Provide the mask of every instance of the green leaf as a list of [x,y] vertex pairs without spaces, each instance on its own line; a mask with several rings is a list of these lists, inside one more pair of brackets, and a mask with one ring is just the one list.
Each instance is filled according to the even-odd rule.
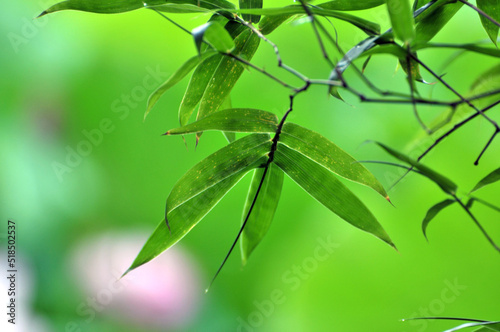
[[424,236],[427,240],[426,230],[431,220],[442,210],[448,206],[456,202],[456,201],[451,199],[447,199],[433,206],[428,210],[424,219],[422,223],[422,228]]
[[[219,111],[230,109],[232,109],[232,107],[231,96],[229,95],[224,101],[219,108]],[[228,132],[224,131],[223,134],[227,141],[230,143],[234,142],[236,139],[236,134],[233,132]]]
[[277,117],[272,113],[255,109],[242,108],[240,109],[228,109],[219,111],[209,115],[206,117],[187,125],[167,131],[164,135],[180,135],[205,131],[215,130],[233,132],[275,133],[277,129],[277,126],[279,122]]
[[[480,9],[496,21],[499,22],[500,20],[500,0],[477,0],[477,7]],[[480,18],[483,26],[489,37],[496,46],[497,42],[499,27],[479,13]]]
[[413,12],[410,5],[409,0],[386,0],[387,4],[387,8],[395,36],[400,40],[406,44],[411,42],[415,37],[415,30],[414,25]]
[[335,0],[319,4],[317,6],[322,8],[327,9],[343,11],[347,11],[362,10],[371,8],[379,6],[385,3],[385,0],[355,0],[357,1],[349,0]]
[[416,41],[422,42],[422,41],[426,42],[431,40],[448,22],[458,11],[464,4],[460,2],[450,2],[450,0],[438,0],[435,4],[431,5],[427,11],[415,19],[416,25]]
[[[251,9],[255,8],[259,9],[262,8],[263,4],[263,0],[239,0],[239,5],[240,9]],[[246,21],[253,23],[258,23],[260,20],[260,15],[255,15],[243,14],[243,19]]]
[[472,327],[476,327],[480,326],[487,329],[485,330],[488,331],[500,331],[500,322],[493,322],[487,321],[489,322],[473,322],[462,324],[451,329],[449,329],[443,332],[452,332]]
[[354,158],[340,148],[332,142],[321,135],[313,131],[292,123],[285,123],[280,134],[280,143],[285,145],[307,157],[332,172],[351,181],[364,185],[373,189],[387,199],[389,198],[385,190],[378,180],[362,164],[357,162]]
[[[243,72],[244,68],[241,64],[232,58],[224,56],[221,60],[209,81],[203,94],[198,111],[197,121],[217,111],[227,96],[228,96]],[[248,28],[235,39],[235,49],[233,53],[248,60],[252,58],[258,47],[261,39]]]
[[328,170],[300,153],[288,148],[285,144],[278,143],[278,147],[274,156],[274,162],[302,188],[331,211],[349,223],[358,228],[374,235],[394,247],[394,245],[385,231],[365,205],[344,185]]
[[228,145],[201,161],[188,171],[174,186],[167,199],[166,208],[166,219],[170,228],[170,232],[165,221],[161,222],[148,240],[127,272],[149,261],[176,243],[188,233],[225,195],[247,172],[265,163],[267,159],[266,155],[270,150],[272,142],[269,134],[252,134],[234,142]]
[[[209,1],[201,0],[150,0],[146,2],[139,0],[68,0],[56,4],[41,13],[39,17],[51,13],[63,10],[75,10],[96,13],[107,14],[122,13],[146,7],[154,7],[155,9],[162,10],[162,6],[167,5],[190,5],[213,10],[220,9],[234,9],[235,7],[232,3],[226,0],[213,0]],[[168,7],[164,8],[168,11]]]
[[491,184],[500,180],[500,168],[498,168],[490,173],[476,184],[475,187],[469,192],[471,193],[487,185]]
[[414,167],[421,172],[421,174],[425,176],[435,183],[445,192],[451,195],[455,195],[457,190],[457,185],[450,180],[444,176],[434,171],[428,167],[413,159],[379,142],[375,142],[392,156],[404,162],[409,164]]
[[436,43],[422,42],[418,42],[413,46],[412,50],[416,51],[421,49],[434,48],[448,48],[461,49],[465,51],[469,51],[479,53],[484,55],[496,57],[500,57],[500,51],[498,48],[484,47],[474,44],[450,44]]
[[210,57],[217,53],[213,51],[208,51],[199,56],[195,56],[190,59],[181,66],[171,77],[154,92],[151,95],[148,100],[147,109],[145,113],[144,118],[146,118],[149,113],[154,106],[160,98],[165,92],[176,84],[181,80],[192,70],[199,64],[209,57]]
[[[282,170],[273,163],[271,163],[257,199],[242,234],[241,241],[242,261],[245,265],[249,256],[260,242],[267,232],[270,226],[277,208],[282,189],[284,174]],[[257,168],[254,173],[243,212],[243,222],[246,217],[251,206],[264,173],[264,168]]]
[[201,55],[201,47],[203,40],[207,41],[213,47],[218,51],[224,53],[228,53],[234,49],[235,45],[233,40],[227,30],[217,22],[213,21],[212,22],[208,22],[194,29],[193,29],[192,33],[198,53]]
[[[336,18],[347,22],[357,27],[365,32],[369,35],[376,35],[380,33],[380,26],[376,23],[367,20],[353,15],[333,10],[325,9],[319,7],[309,6],[311,12],[316,15]],[[292,5],[278,8],[250,9],[242,9],[237,11],[244,14],[276,16],[280,17],[280,21],[284,16],[301,15],[306,15],[304,8],[300,5]]]
[[264,35],[270,34],[272,32],[291,17],[295,15],[293,14],[289,14],[285,15],[275,15],[267,16],[267,15],[263,17],[259,24],[259,28],[260,32]]

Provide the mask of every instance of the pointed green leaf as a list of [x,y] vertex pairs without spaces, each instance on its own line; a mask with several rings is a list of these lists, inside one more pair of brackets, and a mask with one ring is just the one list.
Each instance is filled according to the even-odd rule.
[[198,53],[202,54],[201,53],[201,47],[203,40],[207,41],[216,50],[223,53],[228,53],[234,49],[235,45],[233,40],[227,30],[217,22],[213,21],[204,24],[194,29],[193,29],[192,33]]
[[269,16],[267,15],[263,17],[262,18],[259,24],[259,29],[263,35],[266,35],[271,33],[272,32],[282,24],[293,16],[295,16],[292,14],[288,14],[284,15],[273,15]]
[[160,98],[165,92],[176,84],[181,80],[192,70],[199,64],[209,57],[211,57],[217,53],[213,51],[208,51],[199,56],[195,56],[190,59],[181,66],[171,77],[154,92],[151,95],[148,100],[147,109],[145,113],[144,118],[146,118],[149,113],[154,106]]
[[[477,7],[480,9],[496,21],[500,23],[500,0],[477,0]],[[496,46],[497,42],[499,27],[479,13],[480,18],[483,26],[489,37]]]
[[[217,111],[225,99],[229,94],[245,68],[232,58],[225,56],[221,60],[208,83],[205,90],[198,109],[197,120],[201,119]],[[233,53],[248,60],[252,58],[257,49],[261,39],[248,28],[235,39],[235,49]],[[198,133],[197,137],[201,136]]]
[[266,163],[267,159],[266,155],[271,150],[271,137],[267,134],[252,134],[228,145],[201,161],[188,171],[174,186],[167,199],[166,208],[166,219],[170,228],[170,232],[165,221],[162,221],[148,240],[128,271],[133,269],[149,261],[176,243],[190,231],[223,197],[247,172]]
[[374,235],[394,247],[394,245],[385,231],[365,205],[343,184],[328,170],[300,153],[289,148],[285,144],[278,143],[278,147],[274,156],[274,162],[302,188],[331,211],[354,226],[358,228]]
[[[277,208],[282,189],[284,174],[282,170],[273,163],[271,163],[257,199],[246,225],[243,231],[241,241],[242,261],[245,265],[249,256],[260,242],[267,232],[270,226]],[[264,168],[257,168],[254,173],[243,212],[243,221],[245,220],[258,188],[264,173]]]
[[457,185],[450,180],[444,176],[434,171],[428,167],[413,159],[379,142],[375,142],[392,156],[404,162],[409,164],[419,170],[421,174],[425,176],[435,183],[445,192],[451,195],[455,195],[457,189]]
[[415,37],[415,30],[414,25],[413,12],[410,5],[409,0],[386,0],[389,15],[395,36],[400,40],[406,44],[412,41]]
[[422,228],[424,236],[427,240],[426,230],[431,220],[442,210],[448,206],[456,202],[456,201],[451,199],[447,199],[433,206],[428,210],[424,219],[422,223]]
[[162,5],[190,5],[213,10],[220,9],[234,9],[235,7],[232,3],[226,0],[212,0],[208,1],[204,0],[151,0],[147,1],[137,0],[68,0],[56,4],[50,7],[39,15],[41,16],[63,10],[75,10],[96,13],[107,14],[122,13],[146,7],[155,7],[155,9],[162,10]]
[[277,131],[277,126],[279,122],[277,117],[272,113],[255,109],[240,108],[242,109],[227,109],[213,113],[206,117],[185,126],[169,130],[164,135],[180,135],[204,131],[215,130],[233,132],[273,133]]
[[483,47],[476,44],[448,44],[438,43],[420,42],[416,42],[412,49],[416,51],[416,50],[430,48],[448,48],[461,49],[465,51],[469,51],[479,53],[484,55],[496,57],[500,58],[500,50],[497,48],[487,47]]
[[333,0],[323,3],[319,4],[316,6],[326,9],[336,10],[343,11],[349,11],[362,10],[371,8],[379,6],[385,3],[385,0],[355,0],[357,1],[349,0]]
[[[259,9],[262,8],[263,4],[263,0],[239,0],[239,5],[240,9],[251,9],[255,8]],[[244,20],[253,23],[258,23],[260,20],[260,15],[254,15],[244,14],[242,15]]]
[[[353,15],[342,12],[313,6],[309,6],[310,11],[315,15],[336,18],[347,22],[357,27],[365,32],[369,35],[376,35],[380,33],[380,26],[376,23],[367,20]],[[292,5],[288,6],[276,8],[252,9],[241,9],[237,11],[244,14],[276,16],[282,17],[288,15],[289,17],[293,15],[306,15],[304,8],[300,5]]]
[[474,188],[472,189],[470,193],[471,193],[487,185],[491,184],[500,180],[500,168],[498,168],[490,173],[476,184]]
[[371,172],[370,172],[360,163],[359,163],[351,156],[332,142],[318,133],[300,126],[296,124],[288,122],[284,124],[279,142],[298,152],[336,174],[351,181],[364,185],[373,189],[385,198],[389,198],[384,188]]
[[430,41],[448,22],[458,11],[463,5],[460,1],[452,2],[448,0],[440,0],[430,6],[428,10],[418,17],[416,19],[416,41]]

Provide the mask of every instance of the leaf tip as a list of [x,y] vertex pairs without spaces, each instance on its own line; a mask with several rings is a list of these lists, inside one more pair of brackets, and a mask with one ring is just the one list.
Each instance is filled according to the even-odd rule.
[[43,11],[42,13],[38,15],[35,19],[37,19],[44,16],[48,14],[48,12],[47,11]]

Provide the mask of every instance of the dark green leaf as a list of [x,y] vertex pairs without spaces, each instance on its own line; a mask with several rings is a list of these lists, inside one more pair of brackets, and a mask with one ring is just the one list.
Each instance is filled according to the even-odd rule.
[[267,15],[263,17],[259,24],[259,28],[262,34],[266,35],[271,33],[272,32],[291,17],[295,15],[292,14],[289,14],[285,15],[275,15],[267,16]]
[[385,0],[354,0],[356,1],[350,0],[335,0],[319,4],[316,6],[326,9],[344,11],[363,10],[379,6],[385,3]]
[[416,18],[416,41],[422,42],[422,41],[426,42],[431,40],[448,22],[458,11],[464,4],[458,1],[451,4],[449,0],[440,0],[430,6],[428,10]]
[[[500,20],[500,0],[477,0],[477,7],[480,9],[496,21],[499,22]],[[497,42],[499,27],[479,13],[480,18],[483,26],[489,37],[496,46]]]
[[442,210],[448,206],[456,202],[456,201],[451,199],[447,199],[433,206],[428,210],[426,215],[422,223],[422,228],[424,236],[427,240],[426,230],[431,220]]
[[415,51],[422,49],[431,48],[452,48],[475,52],[485,55],[496,57],[500,57],[500,51],[498,48],[484,47],[474,44],[449,44],[435,43],[421,42],[417,42],[411,49]]
[[474,188],[471,191],[471,193],[487,185],[491,184],[500,180],[500,168],[497,169],[490,173],[476,184]]
[[334,213],[354,226],[374,235],[394,247],[394,245],[385,231],[373,215],[363,203],[344,185],[328,170],[300,153],[289,148],[285,145],[279,143],[274,156],[274,162],[301,187],[313,197]]
[[199,132],[203,131],[214,130],[233,132],[245,132],[268,133],[273,133],[277,131],[278,118],[272,113],[260,110],[252,109],[226,109],[211,114],[206,117],[185,126],[167,131],[164,135],[180,135]]
[[421,172],[421,174],[425,176],[435,183],[445,192],[451,195],[455,195],[457,189],[457,185],[450,180],[444,176],[432,170],[428,167],[409,157],[381,143],[377,142],[377,144],[394,157],[404,162],[409,164],[414,167]]
[[400,40],[406,44],[412,41],[415,37],[415,30],[414,25],[413,12],[410,5],[409,0],[387,0],[387,7],[389,15],[395,36]]
[[265,156],[270,150],[272,142],[269,134],[252,134],[228,145],[201,161],[187,172],[174,186],[167,199],[166,210],[166,219],[170,228],[170,232],[165,221],[161,222],[148,240],[127,272],[149,261],[176,243],[188,233],[223,197],[247,172],[254,168],[259,167],[268,160]]
[[199,64],[209,57],[214,55],[217,52],[209,51],[204,53],[200,56],[195,56],[190,59],[179,68],[171,77],[154,92],[151,95],[148,100],[147,109],[145,113],[144,118],[148,115],[151,110],[156,103],[165,92],[176,84],[181,80],[192,70]]
[[[252,9],[256,8],[258,9],[262,8],[263,2],[263,0],[239,0],[239,5],[240,9]],[[258,23],[260,20],[260,15],[255,15],[243,14],[243,19],[249,22],[254,23]]]
[[213,21],[204,24],[194,29],[193,29],[192,33],[198,53],[202,54],[201,53],[201,47],[203,40],[204,40],[214,47],[218,51],[224,53],[228,53],[234,49],[235,45],[233,40],[227,30],[222,27],[218,22]]
[[[242,234],[241,242],[242,256],[242,262],[245,264],[249,256],[260,242],[267,232],[270,226],[277,208],[282,189],[284,174],[282,170],[273,163],[271,163],[257,199]],[[252,203],[264,173],[264,168],[257,168],[254,173],[243,212],[243,222]]]
[[373,189],[387,199],[389,198],[385,190],[378,180],[362,164],[357,162],[354,158],[340,148],[332,142],[321,135],[313,131],[292,123],[285,123],[280,136],[280,143],[281,143],[298,152],[324,167],[330,171],[342,177],[354,182],[360,183]]

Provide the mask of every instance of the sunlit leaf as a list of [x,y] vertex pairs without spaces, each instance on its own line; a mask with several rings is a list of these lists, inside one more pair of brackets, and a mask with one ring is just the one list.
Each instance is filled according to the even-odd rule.
[[[249,256],[260,242],[267,232],[270,226],[277,208],[282,189],[284,174],[282,170],[273,163],[271,163],[254,206],[241,236],[242,262],[245,264]],[[254,173],[243,212],[243,222],[247,215],[249,210],[253,202],[264,172],[264,168],[257,168]]]
[[300,153],[289,148],[283,144],[279,144],[274,156],[274,162],[302,188],[331,211],[354,226],[374,235],[392,246],[395,246],[385,231],[365,205],[343,184],[336,178],[334,174],[322,166]]
[[486,329],[486,331],[500,331],[500,322],[471,322],[469,323],[465,323],[448,330],[444,331],[445,332],[452,332],[472,327],[478,327],[480,326]]
[[[232,106],[231,97],[229,94],[226,99],[224,101],[219,108],[219,111],[230,109],[232,109]],[[227,141],[230,143],[234,142],[236,140],[236,136],[235,132],[223,131],[223,134]]]
[[224,53],[228,53],[234,49],[235,45],[233,40],[227,30],[217,22],[213,21],[212,22],[208,22],[194,29],[193,29],[192,33],[195,43],[197,49],[200,54],[201,52],[201,47],[203,40],[204,40],[214,47],[218,51]]
[[[150,0],[148,1],[136,0],[68,0],[56,4],[50,7],[39,15],[41,16],[63,10],[75,10],[96,13],[108,14],[121,13],[130,11],[146,7],[154,7],[155,9],[162,10],[162,5],[190,5],[207,9],[215,10],[220,9],[234,9],[235,7],[232,3],[226,0],[212,0],[208,1],[204,0]],[[168,11],[168,7],[164,8]]]
[[[496,21],[500,23],[500,0],[476,0],[478,9],[480,9]],[[488,19],[479,13],[480,18],[483,26],[489,37],[496,46],[497,42],[499,27]]]
[[471,191],[471,193],[487,185],[491,184],[500,180],[500,168],[498,168],[490,173],[485,177],[479,181]]
[[451,195],[455,195],[457,189],[457,185],[450,180],[444,176],[434,171],[428,167],[413,159],[385,145],[381,143],[377,142],[377,144],[381,147],[387,152],[394,157],[404,162],[409,164],[414,167],[421,172],[421,174],[425,176],[435,183],[445,192]]
[[373,174],[366,169],[362,164],[357,162],[354,158],[340,148],[332,142],[321,135],[313,131],[292,123],[285,123],[280,136],[280,143],[285,145],[298,152],[324,167],[330,171],[342,177],[354,182],[360,183],[373,189],[388,200],[388,195],[383,187]]
[[154,92],[151,95],[148,100],[147,109],[145,113],[144,118],[147,116],[156,103],[165,92],[176,84],[181,80],[192,70],[199,64],[209,57],[210,57],[217,53],[213,51],[208,51],[199,56],[195,56],[190,59],[181,66],[171,77]]
[[[262,8],[263,2],[263,0],[239,0],[239,5],[240,9],[249,9],[258,8],[256,9]],[[243,14],[243,19],[249,22],[254,23],[258,23],[260,20],[260,15],[255,15]]]
[[165,221],[161,222],[144,246],[128,271],[133,269],[149,261],[176,243],[188,233],[223,197],[247,172],[254,168],[259,167],[267,160],[266,154],[270,151],[271,139],[268,134],[252,134],[234,142],[228,145],[201,161],[188,171],[174,186],[167,199],[166,208],[166,218],[170,231]]
[[387,0],[387,7],[389,15],[395,36],[404,43],[408,43],[412,41],[415,37],[415,30],[414,25],[413,12],[410,6],[409,0]]
[[334,0],[323,3],[316,5],[319,7],[326,9],[345,11],[362,10],[371,8],[379,6],[385,3],[385,0],[355,0],[357,1],[349,0]]
[[243,108],[241,109],[228,109],[216,112],[211,114],[206,117],[185,126],[167,131],[164,135],[180,135],[204,131],[215,130],[233,132],[273,133],[277,131],[278,118],[272,113],[260,110]]
[[427,238],[426,231],[429,224],[432,219],[441,211],[448,206],[456,202],[456,201],[451,199],[447,199],[433,206],[428,210],[424,219],[422,223],[422,227],[423,233],[425,238]]

